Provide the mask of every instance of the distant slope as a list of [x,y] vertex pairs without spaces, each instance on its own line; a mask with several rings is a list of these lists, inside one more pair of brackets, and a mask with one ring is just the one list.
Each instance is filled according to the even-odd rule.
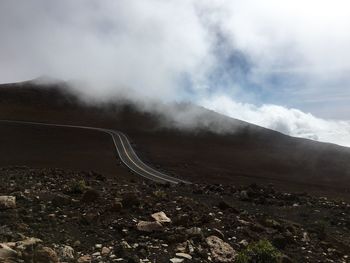
[[[63,89],[64,85],[52,85],[44,87],[40,87],[30,82],[23,83],[0,85],[0,119],[28,120],[55,123],[84,125],[117,129],[125,132],[135,144],[135,148],[142,159],[154,166],[169,173],[193,182],[230,183],[240,184],[253,182],[266,183],[273,183],[283,188],[302,191],[317,191],[322,194],[330,192],[342,195],[347,195],[350,188],[350,148],[295,138],[208,111],[193,105],[186,106],[193,107],[212,117],[206,126],[212,129],[218,124],[226,126],[223,135],[201,129],[181,131],[170,120],[164,120],[164,116],[147,112],[141,112],[135,107],[128,103],[107,104],[96,106],[91,106],[79,103],[76,97]],[[6,152],[1,148],[0,153],[0,166],[4,165]],[[77,140],[86,140],[82,137],[77,136]],[[1,134],[5,137],[12,134]],[[0,126],[0,131],[5,129]],[[226,132],[232,130],[231,134]]]

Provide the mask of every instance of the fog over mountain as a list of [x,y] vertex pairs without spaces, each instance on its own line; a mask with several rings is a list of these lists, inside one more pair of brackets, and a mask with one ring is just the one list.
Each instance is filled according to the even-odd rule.
[[122,95],[137,101],[190,101],[221,113],[291,135],[350,146],[350,124],[349,120],[350,86],[350,29],[349,2],[341,0],[308,1],[244,0],[175,0],[164,1],[156,0],[62,0],[58,1],[36,0],[19,1],[3,0],[0,4],[0,82],[5,83],[35,78],[39,76],[48,76],[73,83],[76,90],[95,101],[108,99]]

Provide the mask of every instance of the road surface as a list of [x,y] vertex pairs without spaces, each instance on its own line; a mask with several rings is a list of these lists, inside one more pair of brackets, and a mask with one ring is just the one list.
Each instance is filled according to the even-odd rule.
[[189,182],[169,176],[163,173],[156,170],[142,162],[136,154],[131,145],[126,135],[119,131],[115,130],[84,126],[83,126],[56,124],[42,123],[38,122],[22,121],[4,120],[0,120],[1,123],[10,123],[28,125],[35,125],[55,127],[59,127],[74,128],[83,129],[94,130],[102,132],[109,134],[112,138],[113,142],[118,154],[121,161],[132,171],[136,174],[156,182],[161,183],[171,183],[175,184],[180,183],[189,183]]

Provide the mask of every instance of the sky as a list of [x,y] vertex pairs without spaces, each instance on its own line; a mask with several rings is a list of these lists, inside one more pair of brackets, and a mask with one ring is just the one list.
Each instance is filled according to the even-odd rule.
[[0,83],[19,81],[45,76],[71,81],[80,92],[96,99],[104,100],[122,93],[139,100],[190,101],[226,115],[279,131],[289,135],[350,146],[350,7],[350,2],[345,0],[262,0],[109,0],[1,0],[0,8]]

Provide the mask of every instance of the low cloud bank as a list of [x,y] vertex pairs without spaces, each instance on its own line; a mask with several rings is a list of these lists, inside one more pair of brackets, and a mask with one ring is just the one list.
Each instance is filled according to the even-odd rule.
[[[271,105],[253,106],[269,102],[273,104],[298,105],[302,110],[309,109],[315,114],[319,114],[319,104],[331,105],[334,119],[348,115],[350,54],[349,50],[350,36],[349,1],[343,0],[308,1],[298,0],[220,0],[216,1],[208,0],[61,0],[57,1],[37,0],[16,1],[12,0],[1,0],[0,5],[0,83],[13,82],[45,75],[62,80],[73,81],[78,92],[84,97],[93,97],[94,101],[104,101],[124,94],[136,101],[151,101],[155,99],[163,101],[195,101],[203,94],[207,94],[200,104],[221,113],[291,135],[350,146],[350,133],[349,122],[324,120],[298,110]],[[184,127],[201,125],[207,127],[214,126],[198,113],[179,111],[169,113],[174,123],[183,123]],[[201,121],[187,119],[186,115],[192,115]],[[221,120],[214,125],[224,125]],[[307,102],[318,101],[317,105]],[[221,93],[225,96],[213,96]],[[346,106],[340,107],[340,101]]]
[[266,105],[258,106],[237,102],[230,98],[224,95],[216,95],[211,97],[200,100],[199,104],[207,108],[230,117],[242,120],[292,136],[306,138],[324,142],[328,142],[350,147],[350,121],[343,121],[327,120],[315,117],[312,114],[303,112],[297,109],[291,109],[275,105]]

